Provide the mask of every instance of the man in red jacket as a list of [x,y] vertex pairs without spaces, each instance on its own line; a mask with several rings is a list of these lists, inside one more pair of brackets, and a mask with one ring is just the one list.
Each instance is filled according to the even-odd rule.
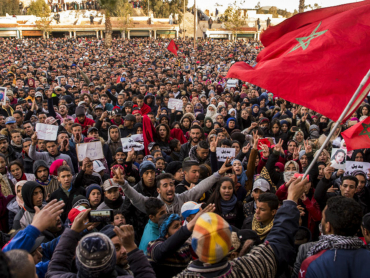
[[147,113],[151,112],[151,109],[149,105],[148,107],[148,105],[144,103],[144,96],[142,95],[138,95],[137,98],[137,104],[139,108],[141,113],[143,116],[149,114]]
[[87,136],[87,132],[90,127],[95,126],[95,121],[91,119],[86,117],[85,113],[85,109],[84,106],[78,106],[75,113],[76,115],[75,121],[73,122],[81,124],[82,128],[82,134],[86,136]]

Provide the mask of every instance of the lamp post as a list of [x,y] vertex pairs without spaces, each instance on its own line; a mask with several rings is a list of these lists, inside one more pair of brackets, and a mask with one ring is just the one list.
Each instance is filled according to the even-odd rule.
[[196,37],[197,21],[197,11],[196,4],[196,0],[194,0],[194,50],[196,47]]

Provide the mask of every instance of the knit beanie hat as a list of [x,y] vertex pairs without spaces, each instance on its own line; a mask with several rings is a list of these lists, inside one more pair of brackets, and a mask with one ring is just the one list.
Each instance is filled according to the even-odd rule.
[[88,200],[90,193],[91,195],[92,190],[96,189],[100,191],[101,195],[102,193],[102,188],[97,184],[90,184],[86,189],[86,197]]
[[79,243],[76,249],[76,264],[78,271],[77,276],[81,278],[93,278],[104,277],[105,274],[107,278],[111,272],[115,270],[116,260],[116,252],[113,244],[109,237],[104,234],[100,233],[91,233],[82,238]]
[[90,205],[90,204],[87,198],[84,197],[86,196],[79,195],[75,197],[72,202],[72,208],[82,205],[87,205],[89,209]]
[[153,162],[149,161],[144,161],[140,164],[140,168],[139,173],[141,177],[146,171],[151,170],[155,171],[155,164]]
[[182,162],[178,161],[174,161],[170,162],[167,166],[165,170],[166,173],[171,173],[169,174],[175,175],[178,170],[182,168]]
[[78,106],[75,111],[76,116],[79,117],[77,116],[81,116],[85,115],[85,108],[82,106]]
[[195,252],[198,256],[200,261],[204,263],[213,264],[217,263],[223,259],[227,255],[231,248],[231,234],[232,230],[230,225],[220,216],[214,213],[203,213],[196,222],[193,233],[192,240],[192,247]]
[[79,214],[80,213],[87,210],[86,209],[84,206],[77,206],[75,207],[74,207],[70,210],[68,214],[68,218],[72,224],[74,221],[74,220]]

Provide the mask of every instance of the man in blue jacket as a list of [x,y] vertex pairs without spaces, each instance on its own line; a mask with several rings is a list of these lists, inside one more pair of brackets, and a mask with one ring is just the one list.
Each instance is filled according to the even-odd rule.
[[362,210],[360,205],[354,199],[341,196],[329,198],[325,209],[323,210],[321,223],[322,227],[322,234],[319,241],[305,244],[300,246],[294,269],[294,276],[300,278],[307,277],[343,277],[344,274],[347,277],[368,277],[368,268],[367,264],[370,260],[370,252],[365,248],[362,240],[355,235],[359,231],[362,221]]

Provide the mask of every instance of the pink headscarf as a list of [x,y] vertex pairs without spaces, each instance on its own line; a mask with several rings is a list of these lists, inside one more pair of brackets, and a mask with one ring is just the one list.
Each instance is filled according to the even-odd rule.
[[63,164],[64,160],[62,159],[58,159],[54,161],[51,165],[49,169],[49,174],[54,176],[58,176],[57,172],[59,167],[61,167]]

